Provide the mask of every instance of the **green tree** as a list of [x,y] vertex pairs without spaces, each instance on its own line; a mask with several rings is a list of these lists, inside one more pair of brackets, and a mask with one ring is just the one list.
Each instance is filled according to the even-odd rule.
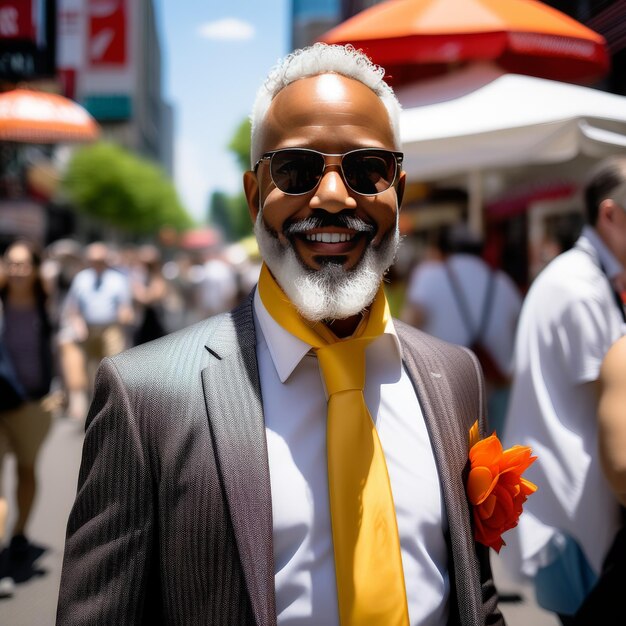
[[[229,195],[217,190],[211,197],[208,211],[209,223],[221,229],[226,239],[230,241],[237,241],[251,234],[253,228],[248,209],[247,202],[243,193]],[[227,147],[234,155],[242,173],[250,168],[250,121],[246,118],[237,127]]]
[[226,240],[231,241],[235,240],[232,218],[229,207],[229,196],[223,192],[219,191],[215,191],[211,196],[210,205],[209,222],[220,230]]
[[166,225],[182,231],[192,225],[192,220],[182,206],[171,181],[163,171],[151,161],[141,158],[113,143],[101,142],[78,149],[71,159],[63,181],[63,187],[69,198],[78,209],[103,222],[133,233],[154,233]]
[[234,134],[228,146],[228,148],[235,156],[242,172],[250,169],[251,128],[250,121],[247,117],[239,125],[236,129]]
[[210,204],[211,208],[210,215],[210,223],[221,230],[226,240],[231,241],[237,241],[251,234],[252,230],[252,225],[248,210],[247,202],[243,193],[230,195],[220,191],[215,191],[212,196]]

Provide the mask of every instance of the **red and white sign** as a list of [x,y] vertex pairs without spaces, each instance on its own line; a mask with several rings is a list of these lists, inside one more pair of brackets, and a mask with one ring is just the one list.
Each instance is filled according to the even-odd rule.
[[127,61],[127,17],[126,0],[88,0],[88,57],[90,66],[116,66],[125,65]]
[[32,0],[0,0],[0,39],[16,39],[36,41],[36,31],[33,19],[33,13]]

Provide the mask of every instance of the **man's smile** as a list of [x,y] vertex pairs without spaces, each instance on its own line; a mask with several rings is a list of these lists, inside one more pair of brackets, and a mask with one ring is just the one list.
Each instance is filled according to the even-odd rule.
[[376,230],[375,226],[353,216],[337,214],[322,214],[287,224],[283,230],[283,234],[298,251],[299,255],[305,254],[319,256],[346,255],[356,250],[362,252],[374,236]]
[[324,232],[319,232],[317,233],[310,233],[305,235],[306,239],[311,242],[336,243],[351,241],[355,237],[356,233],[338,233],[334,232],[330,233]]
[[362,240],[366,243],[366,233],[349,229],[340,229],[332,228],[320,228],[306,231],[295,236],[296,241],[293,243],[297,247],[303,247],[309,250],[311,254],[328,256],[335,255],[345,255],[352,251],[359,246],[359,242]]

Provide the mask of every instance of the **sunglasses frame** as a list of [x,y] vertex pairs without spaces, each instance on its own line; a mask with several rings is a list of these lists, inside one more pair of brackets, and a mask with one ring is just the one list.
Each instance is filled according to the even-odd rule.
[[[255,175],[259,166],[262,161],[269,161],[270,165],[269,172],[272,182],[276,188],[286,195],[293,196],[300,196],[308,194],[315,190],[322,180],[325,170],[329,166],[326,162],[326,157],[341,157],[339,167],[343,181],[352,192],[362,196],[370,197],[378,195],[390,189],[396,182],[402,170],[402,164],[404,156],[403,152],[389,150],[384,148],[364,148],[352,150],[344,153],[325,153],[312,149],[295,147],[293,148],[284,148],[266,152],[258,159],[254,166],[253,170]],[[348,182],[343,169],[343,161],[346,156],[360,152],[382,152],[390,154],[394,157],[395,165],[395,170],[393,178],[386,189],[372,193],[363,193],[354,189]],[[324,158],[324,166],[322,170],[318,181],[311,189],[303,192],[295,193],[286,192],[277,185],[272,174],[271,162],[274,156],[288,151],[293,152],[312,153],[320,155]]]

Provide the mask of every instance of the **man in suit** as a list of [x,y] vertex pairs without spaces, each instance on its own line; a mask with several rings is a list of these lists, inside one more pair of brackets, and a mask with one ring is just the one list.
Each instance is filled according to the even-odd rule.
[[258,288],[240,308],[102,362],[88,422],[77,498],[69,522],[58,612],[58,624],[158,624],[463,625],[502,624],[486,548],[474,542],[465,485],[470,429],[477,419],[484,430],[484,390],[479,365],[469,351],[440,341],[390,319],[381,283],[398,245],[398,213],[404,187],[398,129],[399,106],[380,69],[351,47],[318,45],[294,52],[276,66],[258,93],[252,115],[252,169],[244,175],[244,187],[264,263]]

